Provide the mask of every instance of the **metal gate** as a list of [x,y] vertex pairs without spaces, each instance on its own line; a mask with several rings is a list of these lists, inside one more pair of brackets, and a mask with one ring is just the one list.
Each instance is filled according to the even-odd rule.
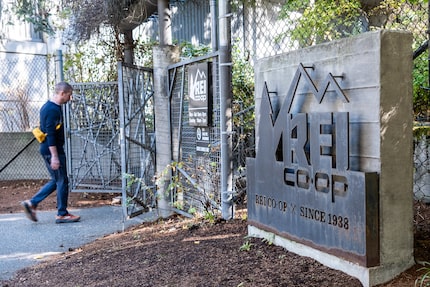
[[71,191],[80,192],[116,192],[121,193],[121,164],[119,140],[119,117],[118,94],[118,85],[115,81],[110,83],[91,83],[73,84],[74,89],[73,98],[66,106],[66,127],[68,127],[69,135],[67,138],[68,167],[70,184]]
[[119,62],[118,70],[119,88],[120,127],[121,135],[120,140],[123,178],[122,183],[124,213],[130,217],[138,215],[151,209],[156,206],[155,167],[155,142],[153,73],[152,69],[133,66],[128,66]]
[[121,193],[124,216],[131,217],[141,213],[155,206],[155,189],[153,181],[154,173],[155,150],[152,70],[143,68],[126,66],[120,63],[118,67],[118,82],[74,84],[73,100],[66,107],[66,125],[68,132],[66,149],[68,156],[70,186],[71,192],[92,192]]
[[[192,213],[191,210],[200,212],[220,210],[221,195],[220,194],[220,170],[221,147],[220,124],[220,105],[218,84],[217,59],[217,55],[210,55],[187,61],[183,61],[169,67],[170,91],[170,106],[172,149],[172,156],[173,160],[176,164],[174,171],[177,172],[175,179],[177,180],[176,188],[172,197],[172,205],[177,209]],[[188,71],[190,66],[200,62],[212,62],[212,66],[212,125],[203,128],[190,126],[189,121],[189,110]],[[206,139],[202,138],[202,132],[207,135]],[[202,153],[200,148],[207,150]]]

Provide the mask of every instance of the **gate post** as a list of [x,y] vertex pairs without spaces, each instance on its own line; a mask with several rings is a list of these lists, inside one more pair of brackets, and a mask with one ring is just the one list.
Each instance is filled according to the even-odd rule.
[[232,150],[232,140],[231,136],[232,132],[232,100],[231,77],[232,66],[231,53],[230,8],[228,1],[224,0],[219,2],[219,78],[220,100],[221,149],[221,198],[222,218],[228,220],[234,218],[234,206],[232,201],[233,185],[232,162],[231,158]]
[[169,109],[170,99],[168,85],[168,65],[179,61],[179,47],[171,46],[158,46],[153,48],[153,65],[154,87],[155,126],[156,146],[156,161],[157,189],[157,195],[159,215],[163,218],[166,218],[172,214],[169,204],[169,195],[166,191],[170,182],[171,174],[171,170],[165,173],[167,167],[171,164],[172,160],[171,134],[170,127],[170,113]]

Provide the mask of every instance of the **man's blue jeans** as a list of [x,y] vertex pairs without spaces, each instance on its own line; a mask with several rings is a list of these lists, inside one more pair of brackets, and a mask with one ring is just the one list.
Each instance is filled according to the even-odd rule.
[[39,203],[47,197],[53,192],[57,189],[57,215],[63,216],[68,214],[67,208],[68,202],[68,179],[67,174],[66,159],[65,155],[60,154],[59,157],[60,162],[60,166],[58,170],[53,170],[50,165],[51,159],[51,155],[43,155],[44,160],[47,168],[51,177],[50,181],[43,186],[32,198],[30,201],[33,207],[37,207]]

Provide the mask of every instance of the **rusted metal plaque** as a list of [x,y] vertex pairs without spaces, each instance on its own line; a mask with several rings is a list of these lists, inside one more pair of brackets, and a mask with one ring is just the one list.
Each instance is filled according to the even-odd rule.
[[[300,65],[288,96],[277,112],[272,107],[267,86],[263,92],[260,109],[256,158],[247,158],[248,216],[250,224],[262,229],[367,267],[376,266],[379,262],[379,217],[378,174],[374,172],[362,172],[350,169],[349,162],[350,137],[349,133],[350,127],[348,112],[302,112],[293,106],[295,89],[301,76],[307,75],[304,67]],[[344,102],[348,103],[348,99],[336,84],[335,78],[329,75],[327,85],[336,85],[335,92]],[[318,102],[323,101],[325,91],[314,90],[313,94]]]

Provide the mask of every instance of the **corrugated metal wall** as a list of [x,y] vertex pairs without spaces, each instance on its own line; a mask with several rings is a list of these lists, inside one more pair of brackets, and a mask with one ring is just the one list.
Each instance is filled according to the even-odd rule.
[[[210,1],[174,1],[170,4],[172,15],[172,37],[174,42],[189,42],[195,45],[209,45],[211,41],[210,37],[211,35]],[[148,18],[146,22],[136,29],[135,33],[144,38],[154,40],[158,40],[158,16],[155,14]]]

